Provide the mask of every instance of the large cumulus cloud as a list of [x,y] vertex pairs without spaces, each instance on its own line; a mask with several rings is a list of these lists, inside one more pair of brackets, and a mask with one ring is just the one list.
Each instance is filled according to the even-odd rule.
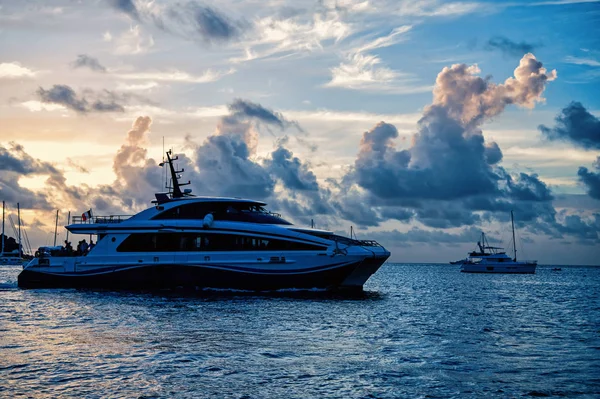
[[[493,83],[490,77],[482,78],[478,67],[459,64],[444,68],[437,77],[432,104],[425,108],[410,147],[398,147],[398,130],[392,125],[382,121],[363,134],[358,154],[353,166],[345,176],[336,197],[339,212],[355,223],[365,226],[375,226],[390,218],[405,222],[415,220],[430,228],[453,228],[465,226],[476,226],[489,221],[506,221],[511,209],[517,213],[520,223],[527,223],[529,230],[558,237],[565,233],[574,235],[577,230],[567,228],[567,222],[574,226],[576,220],[589,228],[580,231],[596,231],[592,220],[581,216],[559,214],[552,205],[553,196],[548,186],[534,173],[510,173],[500,165],[504,154],[496,142],[486,141],[481,125],[500,114],[509,104],[529,109],[544,101],[542,95],[547,84],[557,77],[556,71],[549,71],[531,54],[525,54],[511,77],[499,84]],[[591,233],[584,237],[597,239],[597,234]],[[355,204],[367,204],[368,211]],[[581,172],[590,180],[590,173]]]
[[407,208],[413,210],[417,219],[431,227],[447,227],[473,224],[480,221],[480,215],[473,215],[474,211],[494,211],[505,208],[504,204],[517,201],[546,201],[552,198],[548,190],[536,175],[519,174],[513,177],[498,165],[502,158],[502,151],[496,142],[486,142],[480,127],[486,121],[502,112],[510,104],[531,108],[543,99],[542,94],[547,83],[556,78],[556,71],[548,72],[532,54],[525,54],[511,77],[498,85],[478,75],[480,71],[477,67],[458,64],[443,69],[437,77],[431,105],[427,106],[420,121],[419,119],[411,148],[397,149],[394,143],[399,134],[393,125],[381,122],[363,135],[358,155],[353,168],[346,178],[370,194],[370,203],[375,206],[395,207],[407,215]]

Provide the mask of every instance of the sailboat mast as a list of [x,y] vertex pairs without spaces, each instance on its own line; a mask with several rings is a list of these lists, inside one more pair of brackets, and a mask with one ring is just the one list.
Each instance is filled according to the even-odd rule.
[[1,250],[0,254],[4,254],[5,242],[5,201],[2,201],[2,237]]
[[517,253],[515,236],[514,223],[513,211],[511,209],[511,219],[512,231],[513,241],[514,255],[514,259],[515,263],[517,261],[517,257],[516,253]]
[[17,203],[18,217],[18,243],[19,253],[19,257],[22,257],[22,253],[21,234],[21,226],[20,209],[20,205],[21,204]]
[[56,246],[57,234],[58,218],[59,214],[59,210],[57,210],[56,213],[55,224],[54,241],[54,246]]

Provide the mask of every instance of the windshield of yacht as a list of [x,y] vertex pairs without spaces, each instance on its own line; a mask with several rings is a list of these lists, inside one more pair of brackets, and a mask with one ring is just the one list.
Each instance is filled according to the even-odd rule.
[[260,204],[249,202],[229,202],[225,201],[217,202],[208,202],[204,201],[185,204],[169,209],[154,217],[153,219],[202,219],[208,214],[212,214],[215,220],[237,221],[264,224],[283,224],[290,225],[291,223],[283,219],[280,214],[274,213],[269,211]]

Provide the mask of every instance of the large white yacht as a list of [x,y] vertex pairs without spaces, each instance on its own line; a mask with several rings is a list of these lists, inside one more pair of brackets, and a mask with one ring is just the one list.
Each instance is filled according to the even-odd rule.
[[308,289],[312,288],[360,290],[369,277],[379,269],[391,253],[374,241],[360,241],[336,235],[329,231],[294,226],[279,215],[265,210],[265,202],[236,198],[202,197],[192,196],[190,189],[182,190],[178,178],[181,171],[175,171],[170,151],[163,165],[169,167],[172,178],[171,192],[157,194],[153,206],[131,217],[117,216],[95,216],[86,221],[76,218],[67,228],[72,234],[97,235],[97,243],[92,249],[78,256],[71,256],[57,249],[41,250],[19,275],[18,283],[21,288],[54,287],[84,287],[148,289],[183,287],[190,288],[219,288],[253,290],[272,290],[292,288]]
[[461,264],[461,272],[470,273],[501,273],[524,274],[535,274],[537,265],[537,261],[517,261],[517,254],[514,227],[513,213],[511,210],[512,239],[514,251],[513,258],[507,255],[503,248],[490,246],[483,231],[481,239],[477,244],[480,251],[472,251],[466,259],[461,261],[451,262],[453,264]]

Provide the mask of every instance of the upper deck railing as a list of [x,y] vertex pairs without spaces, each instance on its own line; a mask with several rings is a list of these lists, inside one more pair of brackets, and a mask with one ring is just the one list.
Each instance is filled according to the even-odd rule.
[[74,224],[91,224],[95,223],[100,224],[105,224],[120,223],[132,217],[132,215],[111,215],[107,216],[93,216],[84,220],[82,216],[73,216],[71,222]]

